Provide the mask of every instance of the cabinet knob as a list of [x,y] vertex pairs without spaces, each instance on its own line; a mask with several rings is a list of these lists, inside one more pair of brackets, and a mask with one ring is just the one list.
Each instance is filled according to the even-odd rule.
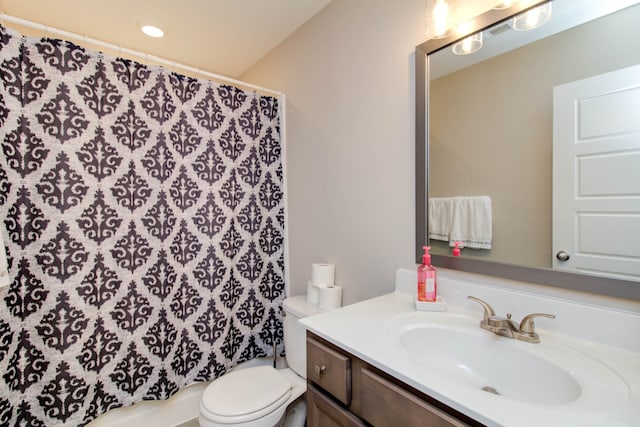
[[563,261],[567,261],[570,259],[570,255],[568,252],[564,251],[560,250],[562,251],[557,252],[556,257],[559,260],[565,262]]
[[327,367],[323,366],[314,365],[314,376],[316,380],[320,380],[321,375],[323,374]]

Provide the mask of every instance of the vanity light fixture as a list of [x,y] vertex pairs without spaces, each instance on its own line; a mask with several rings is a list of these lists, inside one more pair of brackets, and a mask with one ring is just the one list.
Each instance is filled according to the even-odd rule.
[[148,36],[155,38],[160,38],[164,36],[164,31],[161,29],[155,26],[149,25],[144,25],[141,27],[141,31]]
[[514,17],[511,24],[512,28],[517,31],[525,31],[540,27],[550,19],[552,12],[552,2],[548,2]]
[[435,38],[443,38],[450,35],[450,31],[453,27],[453,12],[451,7],[446,0],[435,0],[435,3],[432,8],[427,8],[427,13],[430,13],[432,29],[431,34],[428,27],[425,33],[426,37]]

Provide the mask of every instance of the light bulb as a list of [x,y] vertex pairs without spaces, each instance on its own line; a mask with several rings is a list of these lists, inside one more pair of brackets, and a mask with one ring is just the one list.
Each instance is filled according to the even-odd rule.
[[514,17],[512,24],[512,28],[517,31],[525,31],[540,27],[550,19],[552,12],[551,2],[548,2]]
[[467,37],[460,41],[454,44],[452,48],[453,53],[457,55],[465,55],[473,53],[478,51],[483,45],[483,32],[479,32]]
[[452,18],[451,9],[448,3],[444,0],[436,0],[436,4],[434,6],[432,10],[432,19],[434,38],[442,38],[447,36],[449,31],[451,27]]

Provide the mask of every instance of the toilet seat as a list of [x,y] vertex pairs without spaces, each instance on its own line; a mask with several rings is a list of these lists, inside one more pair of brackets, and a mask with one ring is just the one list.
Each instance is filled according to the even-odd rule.
[[292,392],[292,384],[285,376],[271,366],[263,365],[229,372],[211,383],[204,392],[201,402],[201,413],[209,420],[223,424],[233,424],[251,421],[264,416],[276,410],[287,402]]

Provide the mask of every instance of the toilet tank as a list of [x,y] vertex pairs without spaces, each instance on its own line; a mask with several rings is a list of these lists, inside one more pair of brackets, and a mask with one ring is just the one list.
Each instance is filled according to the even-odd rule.
[[306,327],[297,320],[323,311],[316,306],[308,302],[305,295],[286,298],[283,302],[283,308],[285,312],[283,330],[284,328],[284,342],[286,354],[286,359],[288,366],[301,377],[306,378]]

